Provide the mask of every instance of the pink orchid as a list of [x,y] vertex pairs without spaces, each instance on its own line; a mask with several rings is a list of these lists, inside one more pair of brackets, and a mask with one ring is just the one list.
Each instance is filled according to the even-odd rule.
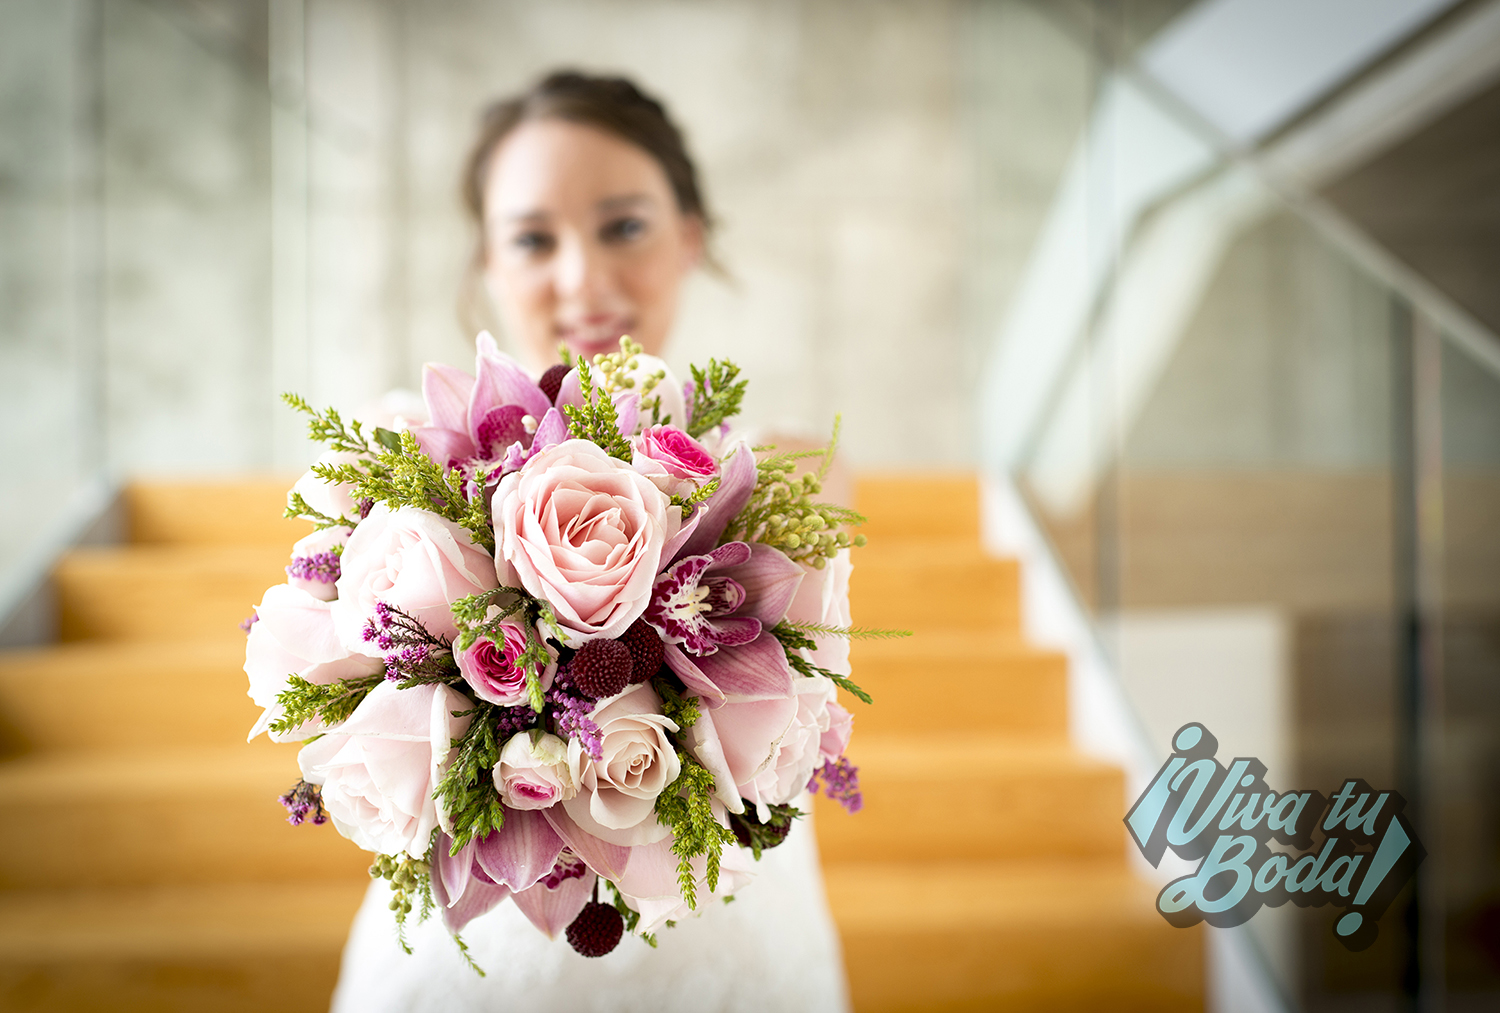
[[539,812],[511,810],[506,808],[502,828],[472,840],[455,855],[449,855],[454,841],[445,833],[439,834],[434,850],[434,866],[431,884],[445,924],[455,934],[468,922],[496,907],[508,897],[521,894],[552,873],[563,850],[563,841]]
[[[494,338],[486,332],[477,337],[476,376],[443,364],[430,363],[423,369],[423,395],[430,417],[430,424],[412,429],[426,454],[443,466],[455,466],[469,461],[499,461],[516,443],[528,449],[549,413],[557,414],[547,396],[519,364],[499,350]],[[549,426],[565,425],[560,414]],[[530,432],[524,421],[528,416],[535,422]]]
[[589,899],[596,881],[596,874],[579,858],[564,849],[549,873],[531,887],[514,895],[516,905],[536,927],[553,940],[576,918]]
[[786,698],[792,693],[792,676],[781,643],[767,631],[783,619],[806,571],[777,550],[760,543],[730,542],[705,555],[683,556],[658,577],[644,618],[663,635],[665,663],[709,709],[728,703]]

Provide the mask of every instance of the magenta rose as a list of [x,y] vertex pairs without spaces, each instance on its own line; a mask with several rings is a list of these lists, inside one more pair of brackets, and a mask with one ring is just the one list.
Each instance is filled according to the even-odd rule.
[[671,426],[660,425],[647,428],[631,441],[633,450],[633,466],[668,495],[685,496],[718,473],[718,464],[713,456],[684,431]]
[[497,545],[496,570],[502,584],[519,585],[551,604],[568,646],[577,647],[589,639],[618,637],[646,609],[665,549],[682,529],[681,511],[650,481],[591,442],[574,438],[536,455],[519,471],[505,477],[494,495],[493,512]]
[[[526,632],[517,625],[507,622],[501,625],[503,635],[501,644],[488,639],[477,640],[468,648],[455,651],[458,668],[479,699],[502,706],[518,706],[527,702],[525,670],[515,662],[526,650]],[[550,689],[556,672],[556,664],[552,663],[541,669],[540,682],[543,691]]]

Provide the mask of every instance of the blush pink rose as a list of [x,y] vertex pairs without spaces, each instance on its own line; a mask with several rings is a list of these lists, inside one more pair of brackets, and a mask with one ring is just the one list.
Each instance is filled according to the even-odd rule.
[[837,761],[846,752],[852,733],[853,715],[836,700],[828,704],[829,726],[820,739],[820,765]]
[[599,729],[602,757],[595,761],[584,750],[578,738],[569,740],[569,761],[579,788],[576,797],[563,803],[568,815],[585,831],[612,844],[628,846],[651,843],[665,837],[670,832],[654,817],[654,800],[680,774],[680,761],[667,733],[678,731],[678,726],[663,715],[659,698],[649,684],[638,684],[600,702],[590,716]]
[[383,670],[383,662],[378,658],[348,651],[336,634],[330,604],[286,583],[269,588],[255,610],[256,620],[250,627],[244,668],[249,678],[249,696],[265,710],[250,732],[250,739],[265,731],[273,741],[301,740],[324,730],[320,723],[308,722],[288,733],[270,733],[268,727],[284,713],[275,698],[288,687],[289,675],[294,674],[316,684],[330,684],[342,679],[364,676]]
[[651,426],[631,440],[633,452],[633,467],[648,478],[667,495],[686,496],[718,473],[718,461],[683,430],[668,426]]
[[[468,648],[455,651],[456,662],[466,681],[480,699],[502,706],[518,706],[528,701],[525,670],[515,663],[526,649],[526,634],[522,628],[513,623],[501,623],[503,643],[497,643],[488,639],[480,639]],[[555,662],[542,667],[539,684],[544,692],[552,687],[557,666]]]
[[443,685],[427,684],[400,691],[393,682],[378,683],[342,725],[300,750],[299,762],[304,780],[322,786],[322,801],[338,831],[366,850],[386,855],[406,854],[419,859],[426,854],[433,829],[440,825],[440,814],[433,796],[435,786],[457,751],[450,744],[466,732],[470,718],[453,715],[473,708],[465,697]]
[[558,736],[544,733],[534,736],[528,730],[512,736],[503,746],[494,773],[494,779],[502,801],[512,809],[529,810],[546,808],[558,802],[573,798],[577,792],[577,785],[569,762],[568,743]]
[[[785,615],[787,621],[846,627],[850,625],[849,583],[852,570],[849,549],[843,549],[821,569],[805,567],[806,573]],[[804,652],[814,664],[843,676],[851,675],[848,638],[814,634],[813,639],[819,644],[815,650]]]
[[791,725],[781,738],[769,763],[747,783],[739,785],[742,798],[758,806],[761,820],[769,819],[769,806],[789,803],[804,791],[813,773],[822,763],[822,741],[831,724],[829,708],[834,702],[836,688],[831,680],[821,677],[796,679],[797,713]]
[[588,440],[573,439],[536,455],[519,471],[504,477],[494,496],[493,509],[497,546],[496,568],[502,583],[520,586],[551,604],[569,647],[577,647],[589,639],[618,637],[646,609],[665,546],[681,530],[681,510],[647,479]]
[[383,602],[415,617],[433,636],[457,636],[449,606],[458,599],[497,587],[494,561],[460,526],[427,511],[406,507],[393,511],[380,504],[357,527],[344,548],[332,611],[340,638],[352,651],[361,648],[365,623],[374,614],[376,602]]
[[[331,518],[343,517],[352,520],[360,519],[358,505],[352,495],[352,486],[327,482],[309,469],[295,483],[289,493],[298,493],[311,508]],[[328,451],[317,457],[317,464],[333,465],[352,464],[361,460],[361,456],[350,452]]]

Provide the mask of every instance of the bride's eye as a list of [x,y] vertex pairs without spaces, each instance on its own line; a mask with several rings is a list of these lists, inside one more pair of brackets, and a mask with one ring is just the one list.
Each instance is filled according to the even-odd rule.
[[528,255],[541,255],[551,251],[555,245],[555,239],[551,234],[541,230],[526,230],[513,236],[510,243],[516,249]]
[[628,243],[641,237],[647,232],[647,224],[644,218],[636,216],[623,216],[612,220],[605,224],[601,230],[601,238],[607,243]]

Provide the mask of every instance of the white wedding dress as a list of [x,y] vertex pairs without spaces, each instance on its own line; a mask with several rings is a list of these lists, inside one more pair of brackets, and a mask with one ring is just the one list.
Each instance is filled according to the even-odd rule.
[[[435,915],[419,925],[409,917],[406,936],[415,953],[408,956],[397,945],[388,882],[374,881],[353,924],[332,1006],[334,1013],[461,1013],[468,1011],[523,1011],[529,1013],[695,1013],[774,1010],[780,1013],[843,1013],[848,1007],[840,945],[826,905],[811,814],[798,821],[782,846],[764,852],[753,879],[730,904],[710,900],[700,915],[657,932],[658,949],[627,933],[613,952],[601,958],[584,958],[563,939],[549,940],[509,901],[468,924],[461,935],[485,978],[466,966],[457,947]],[[805,798],[797,806],[807,812],[811,805]]]

